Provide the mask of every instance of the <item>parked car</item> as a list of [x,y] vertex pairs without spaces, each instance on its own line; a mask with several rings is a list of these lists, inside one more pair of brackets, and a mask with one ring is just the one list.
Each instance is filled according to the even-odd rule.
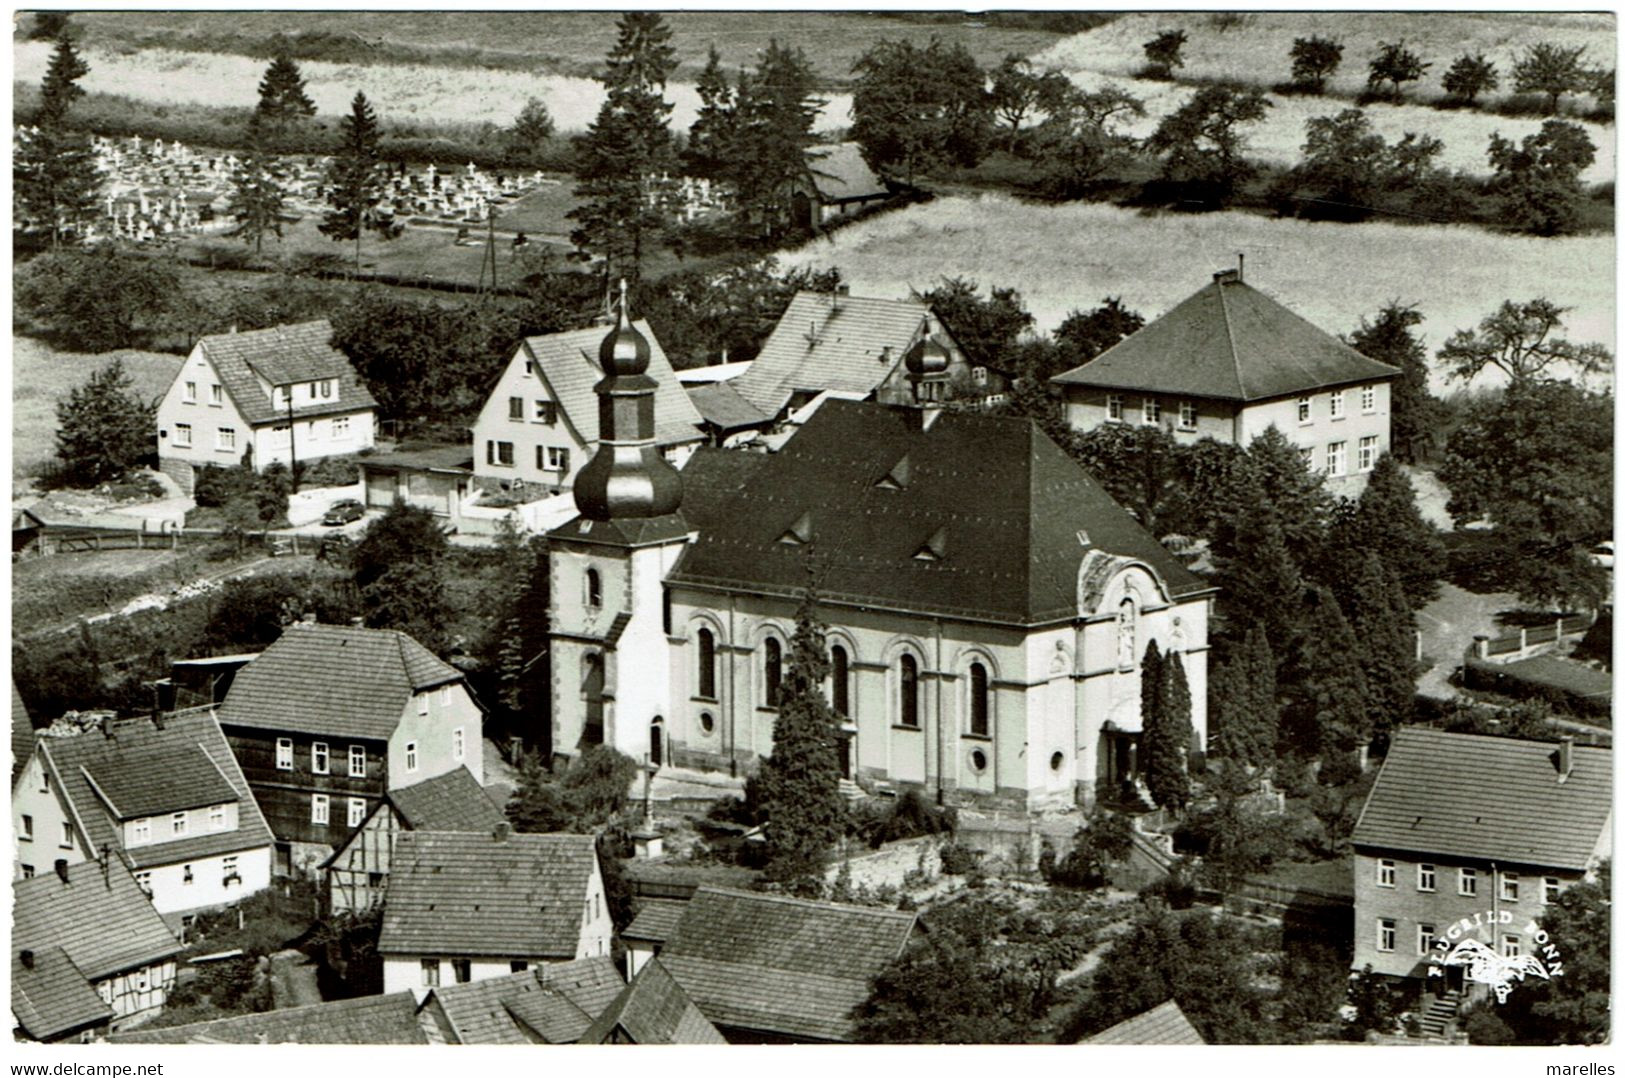
[[360,501],[353,499],[343,499],[332,504],[323,518],[323,525],[336,526],[347,524],[362,518],[364,514],[364,508]]
[[1602,568],[1610,570],[1614,567],[1614,543],[1610,540],[1597,544],[1588,552],[1588,556],[1593,563]]

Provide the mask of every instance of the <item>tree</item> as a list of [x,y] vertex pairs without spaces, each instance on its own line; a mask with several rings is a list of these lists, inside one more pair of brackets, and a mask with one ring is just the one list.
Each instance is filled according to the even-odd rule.
[[1266,873],[1277,859],[1285,855],[1290,844],[1283,817],[1264,810],[1257,802],[1247,800],[1259,790],[1259,781],[1243,764],[1225,759],[1218,766],[1208,786],[1216,794],[1216,806],[1205,818],[1193,822],[1208,844],[1202,860],[1203,873],[1223,895],[1228,896],[1249,877]]
[[1562,94],[1583,92],[1587,89],[1589,72],[1582,59],[1586,50],[1584,46],[1565,48],[1549,42],[1537,42],[1513,60],[1513,78],[1516,91],[1520,93],[1539,93],[1546,97],[1545,113],[1556,114]]
[[764,816],[768,878],[802,892],[819,893],[829,853],[841,836],[845,808],[839,792],[840,769],[836,746],[837,720],[822,687],[829,673],[824,627],[816,615],[816,592],[810,585],[803,593],[779,694],[778,715],[774,722],[772,754],[762,764],[755,779],[756,802]]
[[387,240],[401,233],[401,227],[394,222],[393,215],[380,212],[379,207],[383,193],[383,175],[379,152],[379,129],[376,115],[364,95],[359,90],[352,101],[351,111],[341,123],[341,145],[329,164],[327,201],[331,207],[318,226],[321,232],[336,242],[354,241],[356,269],[360,269],[361,238],[366,231],[374,231]]
[[617,24],[617,41],[606,58],[606,71],[599,79],[608,94],[586,136],[577,143],[576,195],[583,203],[568,214],[577,224],[570,237],[579,249],[602,260],[605,284],[619,277],[637,280],[648,239],[664,225],[665,216],[654,180],[673,164],[669,116],[672,106],[664,98],[666,82],[677,64],[670,28],[658,12],[638,11],[625,13]]
[[282,214],[286,198],[275,156],[268,152],[264,144],[264,136],[251,129],[250,134],[251,144],[233,174],[227,212],[239,223],[234,233],[245,242],[253,244],[256,254],[261,252],[265,234],[273,234],[280,240],[282,236]]
[[1188,39],[1185,30],[1164,30],[1142,45],[1148,64],[1147,76],[1152,78],[1171,79],[1175,68],[1184,66],[1182,51]]
[[934,37],[923,49],[908,41],[882,40],[862,55],[854,66],[851,138],[859,144],[866,162],[879,173],[911,184],[920,175],[954,163],[969,168],[979,162],[990,142],[993,112],[985,75],[962,44],[948,46]]
[[1123,306],[1120,297],[1105,297],[1098,307],[1086,313],[1074,308],[1053,332],[1054,339],[1068,349],[1075,365],[1090,361],[1143,327],[1146,321],[1140,314]]
[[1128,816],[1109,811],[1097,803],[1086,824],[1076,831],[1071,849],[1045,873],[1045,879],[1052,884],[1083,888],[1098,888],[1106,884],[1112,866],[1128,858],[1133,848],[1134,824]]
[[57,453],[71,479],[86,486],[118,479],[155,451],[155,424],[156,402],[145,403],[134,393],[134,386],[120,359],[115,359],[91,375],[83,385],[72,388],[67,399],[57,404]]
[[1362,552],[1374,552],[1395,576],[1407,605],[1418,609],[1432,600],[1438,592],[1438,582],[1446,556],[1437,529],[1422,517],[1411,482],[1393,456],[1385,453],[1376,463],[1352,512],[1336,531],[1332,544],[1343,567]]
[[1479,95],[1493,91],[1499,87],[1500,81],[1495,65],[1482,54],[1483,53],[1458,55],[1443,77],[1441,83],[1443,89],[1449,94],[1460,99],[1470,106],[1476,105]]
[[90,69],[80,57],[66,31],[59,36],[41,88],[41,99],[32,130],[19,131],[14,162],[14,193],[20,217],[30,225],[50,231],[53,249],[95,216],[102,177],[88,136],[69,130],[68,113],[73,102],[85,94],[77,83]]
[[[772,39],[761,55],[756,70],[741,80],[736,99],[732,138],[727,151],[732,163],[725,173],[731,182],[738,205],[746,220],[758,222],[763,231],[772,231],[790,218],[790,205],[796,186],[809,169],[808,149],[816,142],[812,128],[824,103],[815,94],[816,74],[802,50],[782,47]],[[809,167],[817,171],[816,159]]]
[[1550,379],[1560,367],[1580,376],[1608,371],[1613,357],[1600,343],[1575,344],[1556,334],[1563,329],[1563,316],[1572,308],[1563,308],[1541,297],[1522,303],[1505,301],[1475,329],[1458,331],[1449,338],[1438,355],[1451,377],[1467,382],[1490,367],[1500,372],[1515,385]]
[[1595,158],[1595,147],[1583,128],[1567,121],[1545,120],[1540,131],[1515,144],[1496,133],[1491,138],[1487,154],[1494,174],[1487,189],[1500,197],[1505,218],[1523,230],[1542,235],[1555,235],[1574,229],[1583,192],[1581,175]]
[[1382,736],[1411,721],[1416,706],[1415,617],[1396,576],[1377,552],[1368,550],[1359,560],[1350,586],[1345,589],[1349,622],[1360,647],[1358,662],[1366,684],[1374,732]]
[[[1324,474],[1313,470],[1296,445],[1291,443],[1273,424],[1249,443],[1246,452],[1246,469],[1262,494],[1262,503],[1276,516],[1287,548],[1298,566],[1309,565],[1325,533],[1332,504],[1331,496],[1326,491]],[[1220,528],[1215,536],[1216,548],[1228,556],[1239,552],[1229,545],[1225,530]],[[1239,495],[1239,504],[1247,505],[1252,497],[1250,489]]]
[[1085,92],[1057,73],[1049,72],[1040,80],[1038,106],[1045,116],[1028,139],[1027,154],[1039,163],[1039,188],[1047,198],[1068,199],[1086,196],[1094,184],[1115,175],[1140,150],[1137,142],[1120,128],[1127,118],[1144,115],[1144,102],[1110,83],[1093,92]]
[[1216,582],[1220,588],[1223,635],[1232,640],[1242,639],[1254,627],[1261,631],[1278,660],[1294,656],[1304,629],[1304,615],[1301,607],[1303,583],[1297,563],[1287,549],[1278,517],[1262,501],[1262,488],[1258,488],[1261,501],[1241,517],[1231,531],[1231,553],[1220,555]]
[[1380,95],[1382,86],[1386,83],[1392,87],[1386,96],[1397,102],[1403,99],[1403,87],[1404,83],[1418,81],[1432,64],[1422,62],[1417,54],[1407,49],[1402,39],[1396,43],[1379,42],[1379,52],[1369,63],[1368,91],[1375,95]]
[[563,832],[596,833],[627,813],[631,789],[641,771],[636,761],[607,745],[588,745],[557,775],[543,766],[540,754],[526,754],[521,764],[518,784],[505,809],[509,820],[521,833]]
[[700,75],[695,87],[700,103],[695,119],[689,130],[687,144],[684,153],[685,170],[688,175],[719,181],[727,178],[733,170],[733,161],[730,155],[737,117],[735,88],[723,70],[719,51],[713,45],[709,48],[707,63]]
[[316,106],[306,92],[304,76],[290,54],[286,40],[278,40],[276,53],[267,68],[258,87],[259,98],[249,126],[268,138],[274,146],[300,119],[316,115]]
[[961,277],[943,279],[937,287],[917,296],[929,307],[963,350],[972,365],[1003,367],[1002,357],[1033,324],[1033,317],[1026,309],[1020,293],[1012,288],[992,287],[987,298],[980,297],[978,282]]
[[1161,427],[1138,424],[1108,423],[1069,437],[1063,444],[1073,458],[1083,465],[1121,506],[1126,509],[1153,535],[1160,536],[1170,533],[1169,521],[1178,519],[1191,492],[1187,485],[1182,450],[1170,432]]
[[1359,644],[1333,593],[1325,588],[1310,591],[1310,613],[1296,668],[1293,734],[1300,750],[1313,746],[1322,760],[1322,781],[1338,786],[1331,776],[1344,774],[1356,751],[1371,740],[1374,724],[1368,685],[1358,659],[1361,654]]
[[168,316],[177,297],[191,281],[171,260],[149,258],[112,245],[91,250],[47,252],[26,262],[16,270],[14,296],[17,308],[51,331],[52,335],[74,351],[94,352],[139,346]]
[[1396,300],[1383,307],[1372,320],[1362,317],[1360,326],[1348,339],[1349,345],[1366,356],[1399,368],[1402,374],[1390,383],[1390,438],[1394,454],[1405,463],[1417,464],[1431,456],[1443,423],[1444,408],[1428,389],[1429,370],[1425,348],[1411,328],[1423,322],[1423,316],[1415,307],[1403,305]]
[[1013,53],[1006,55],[997,68],[990,73],[990,107],[1006,130],[1006,148],[1014,153],[1020,147],[1023,124],[1038,113],[1046,113],[1052,119],[1058,107],[1063,108],[1075,86],[1059,72],[1037,70],[1028,58]]
[[1327,80],[1340,64],[1344,46],[1336,40],[1315,35],[1308,38],[1295,38],[1290,51],[1293,85],[1318,94],[1324,93]]
[[1211,201],[1222,204],[1234,191],[1236,187],[1254,174],[1254,167],[1245,159],[1246,139],[1241,127],[1261,121],[1271,103],[1260,91],[1209,86],[1203,88],[1178,109],[1164,117],[1146,143],[1147,151],[1164,156],[1163,178],[1205,191]]
[[[1153,801],[1162,808],[1183,812],[1189,800],[1190,788],[1187,764],[1193,744],[1193,728],[1191,724],[1191,696],[1181,657],[1176,651],[1160,658],[1155,652],[1156,642],[1151,641],[1142,667],[1142,746],[1145,780]],[[1155,686],[1147,684],[1152,678],[1157,682]]]
[[1247,631],[1240,645],[1214,671],[1209,701],[1214,754],[1249,767],[1266,767],[1274,763],[1279,721],[1279,709],[1276,697],[1276,663],[1263,629],[1256,625]]
[[438,567],[449,549],[447,538],[434,514],[428,509],[397,501],[366,529],[352,552],[351,565],[354,582],[363,591],[377,583],[393,568],[414,563]]
[[1334,117],[1315,117],[1306,121],[1306,140],[1302,147],[1303,159],[1294,171],[1298,180],[1316,189],[1321,200],[1331,203],[1347,216],[1362,217],[1369,211],[1377,191],[1385,185],[1389,154],[1386,140],[1374,131],[1364,109],[1345,109]]
[[[1603,861],[1592,878],[1566,887],[1544,910],[1537,924],[1561,954],[1562,975],[1531,984],[1527,990],[1527,1021],[1514,1022],[1521,1041],[1548,1044],[1604,1044],[1610,1035],[1611,965],[1611,862]],[[1538,934],[1531,943],[1538,945]]]
[[555,134],[555,123],[545,103],[540,98],[530,97],[526,102],[508,132],[509,158],[518,162],[534,164],[540,163],[543,158],[543,150]]
[[444,653],[451,643],[445,620],[446,597],[444,581],[438,567],[424,562],[409,562],[389,567],[372,583],[361,588],[360,594],[364,623],[370,628],[393,629],[406,633],[432,652]]

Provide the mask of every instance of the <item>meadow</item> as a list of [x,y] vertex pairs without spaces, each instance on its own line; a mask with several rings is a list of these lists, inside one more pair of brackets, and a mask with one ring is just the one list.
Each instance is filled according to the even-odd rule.
[[14,335],[12,341],[12,472],[13,478],[36,474],[42,463],[55,459],[56,403],[67,398],[71,389],[84,383],[91,374],[116,358],[122,359],[138,396],[147,401],[165,393],[185,359],[181,356],[131,350],[94,355],[58,351],[38,339]]
[[1246,280],[1329,332],[1345,335],[1391,300],[1416,305],[1425,317],[1420,329],[1431,352],[1456,330],[1473,327],[1505,299],[1525,300],[1539,295],[1574,309],[1568,317],[1569,339],[1615,345],[1614,238],[1602,234],[1545,240],[1454,226],[1314,223],[1231,212],[1197,215],[1140,213],[1102,204],[1035,205],[1004,196],[942,198],[853,225],[779,257],[785,268],[837,266],[855,294],[899,298],[959,275],[989,286],[1014,287],[1022,294],[1040,332],[1051,330],[1073,309],[1090,309],[1113,295],[1149,320],[1209,282],[1211,273],[1234,266],[1244,253]]
[[1481,53],[1494,62],[1503,79],[1499,93],[1511,93],[1512,58],[1537,40],[1566,47],[1585,46],[1588,63],[1610,68],[1615,63],[1615,19],[1605,14],[1348,11],[1303,13],[1278,12],[1226,13],[1172,12],[1126,15],[1097,28],[1065,38],[1034,56],[1035,62],[1055,70],[1129,76],[1146,66],[1142,45],[1164,30],[1183,29],[1188,37],[1179,79],[1226,80],[1265,87],[1290,81],[1290,48],[1295,38],[1320,35],[1344,44],[1343,61],[1328,83],[1328,92],[1353,96],[1365,90],[1368,63],[1382,42],[1402,42],[1432,66],[1418,83],[1409,83],[1408,96],[1427,100],[1445,96],[1438,82],[1453,59],[1465,53]]

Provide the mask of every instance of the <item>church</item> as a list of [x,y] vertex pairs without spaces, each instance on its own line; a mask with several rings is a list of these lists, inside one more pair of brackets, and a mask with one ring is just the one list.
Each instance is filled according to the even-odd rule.
[[574,483],[577,517],[551,532],[552,747],[563,758],[599,742],[651,763],[749,774],[769,753],[797,606],[813,586],[831,662],[827,696],[840,721],[840,757],[846,777],[873,790],[915,790],[941,803],[1022,811],[1068,808],[1111,796],[1139,777],[1140,663],[1150,641],[1181,655],[1190,686],[1197,747],[1206,744],[1207,633],[1214,590],[1170,554],[1031,421],[942,407],[949,357],[928,337],[905,356],[913,407],[831,399],[775,454],[702,448],[677,471],[656,448],[649,343],[633,324],[623,294],[617,320],[600,345],[599,446]]

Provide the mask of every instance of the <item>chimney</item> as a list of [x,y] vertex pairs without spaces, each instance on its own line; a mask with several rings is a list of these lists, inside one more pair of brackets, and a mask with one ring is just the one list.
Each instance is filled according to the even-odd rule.
[[1573,760],[1574,738],[1570,736],[1563,736],[1559,743],[1557,754],[1558,782],[1563,784],[1573,771]]
[[1238,252],[1237,281],[1244,281],[1244,268],[1245,256],[1244,252]]
[[28,949],[19,950],[19,959],[22,966],[26,969],[32,970],[35,966],[35,958],[33,950]]
[[69,882],[68,860],[64,859],[57,859],[54,864],[56,873],[62,882],[65,884]]
[[1213,274],[1213,282],[1221,284],[1240,282],[1240,271],[1236,269],[1225,269],[1217,272]]
[[498,842],[505,842],[511,833],[511,826],[508,821],[504,820],[497,823],[493,830],[493,837]]

